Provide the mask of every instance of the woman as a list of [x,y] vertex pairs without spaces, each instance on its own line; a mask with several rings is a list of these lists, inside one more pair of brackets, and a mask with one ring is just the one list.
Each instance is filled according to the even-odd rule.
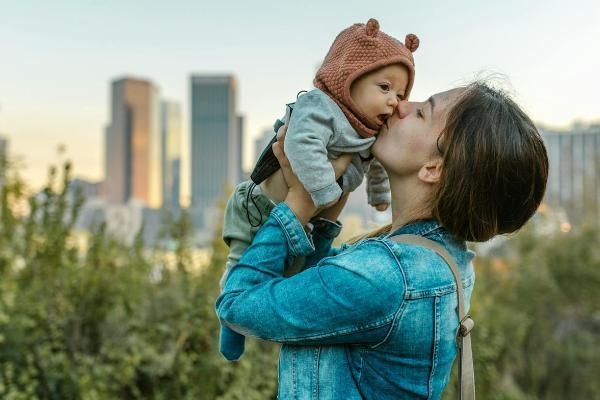
[[[546,151],[534,124],[511,99],[482,83],[434,95],[423,103],[401,102],[396,113],[381,131],[371,151],[389,175],[392,197],[392,223],[352,244],[332,249],[331,244],[342,228],[336,221],[344,201],[321,213],[309,223],[316,210],[309,196],[290,169],[279,141],[274,148],[289,186],[289,192],[284,202],[276,206],[237,266],[232,269],[216,305],[221,322],[243,334],[282,343],[279,367],[279,398],[358,399],[439,398],[448,380],[457,349],[455,340],[458,323],[455,281],[449,268],[437,254],[418,246],[396,243],[391,237],[402,234],[417,234],[442,244],[458,264],[467,306],[473,289],[474,275],[471,261],[474,255],[466,248],[465,241],[485,241],[496,235],[516,231],[534,214],[544,194],[548,169]],[[283,278],[283,271],[290,258],[307,254],[304,270],[290,278]],[[312,225],[312,233],[306,234],[305,227]]]

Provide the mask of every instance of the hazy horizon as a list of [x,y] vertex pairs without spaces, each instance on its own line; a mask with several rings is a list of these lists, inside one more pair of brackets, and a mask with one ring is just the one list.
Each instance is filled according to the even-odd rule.
[[295,3],[269,2],[203,4],[190,1],[145,4],[131,1],[80,2],[58,1],[51,4],[39,1],[0,2],[0,52],[3,62],[0,71],[0,132],[10,139],[10,154],[24,156],[27,167],[23,175],[35,188],[44,182],[49,164],[56,160],[56,149],[60,143],[67,146],[63,157],[73,160],[76,176],[94,180],[103,179],[104,130],[109,118],[109,84],[115,78],[130,76],[148,79],[160,88],[162,98],[179,102],[183,110],[183,197],[189,195],[189,77],[195,73],[230,73],[237,77],[238,89],[238,112],[245,116],[244,168],[249,169],[254,139],[277,118],[299,90],[309,89],[315,71],[337,33],[348,25],[375,17],[379,20],[383,31],[402,40],[407,33],[418,34],[422,46],[415,52],[416,78],[412,100],[423,100],[431,94],[466,82],[479,75],[497,75],[535,122],[555,127],[566,127],[576,120],[587,122],[600,121],[600,104],[595,95],[600,86],[600,54],[596,51],[600,37],[600,3],[591,1],[574,1],[567,6],[557,1],[534,1],[523,3],[512,0],[496,4],[467,1],[440,4],[430,1],[417,4],[405,2],[383,3],[377,7],[354,1],[324,3],[310,2]]

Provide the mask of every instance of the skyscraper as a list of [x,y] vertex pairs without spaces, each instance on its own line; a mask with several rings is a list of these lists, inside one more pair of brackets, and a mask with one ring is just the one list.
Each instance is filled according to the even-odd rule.
[[600,217],[600,125],[593,125],[585,126],[577,123],[571,129],[562,131],[553,131],[546,129],[540,129],[546,145],[549,161],[549,174],[547,188],[544,201],[551,206],[563,208],[575,222],[580,222],[590,217]]
[[8,154],[8,149],[9,143],[8,138],[4,137],[5,136],[0,136],[0,188],[4,186],[6,177],[6,170]]
[[238,154],[237,162],[238,168],[238,181],[241,181],[245,179],[245,176],[243,168],[243,151],[244,129],[244,115],[237,115],[237,133],[238,139],[237,137],[238,150],[237,154]]
[[272,139],[275,133],[272,127],[264,129],[259,137],[255,139],[254,159],[252,167],[253,169],[259,157]]
[[162,101],[161,104],[161,116],[160,121],[161,127],[162,195],[163,207],[178,211],[180,207],[180,188],[181,166],[181,109],[179,103]]
[[5,160],[8,155],[8,144],[9,142],[7,138],[3,136],[0,136],[0,158]]
[[151,81],[128,78],[112,81],[111,121],[106,129],[105,154],[105,189],[108,200],[113,203],[123,203],[133,199],[139,200],[148,207],[156,208],[161,206],[160,146],[158,90]]
[[240,147],[238,143],[239,136],[237,128],[236,107],[236,85],[234,77],[229,75],[192,75],[190,81],[191,107],[190,111],[191,123],[191,149],[190,159],[191,169],[190,173],[191,183],[191,213],[195,226],[202,230],[210,230],[215,217],[217,213],[215,208],[218,200],[223,197],[226,184],[234,185],[240,181],[239,171]]

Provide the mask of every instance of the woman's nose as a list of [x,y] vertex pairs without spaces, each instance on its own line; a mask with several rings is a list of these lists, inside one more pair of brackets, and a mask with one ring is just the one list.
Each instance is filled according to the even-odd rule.
[[397,107],[399,112],[399,116],[401,119],[406,117],[410,112],[410,105],[408,101],[407,100],[403,100],[399,102]]

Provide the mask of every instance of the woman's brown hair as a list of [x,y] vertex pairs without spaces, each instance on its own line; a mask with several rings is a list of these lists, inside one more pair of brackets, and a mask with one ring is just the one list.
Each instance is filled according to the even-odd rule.
[[[469,241],[485,241],[499,234],[511,233],[521,228],[537,209],[544,195],[548,173],[548,159],[543,141],[533,122],[509,96],[483,82],[475,82],[468,85],[448,113],[445,126],[438,141],[443,160],[441,177],[435,188],[430,204],[432,215],[451,233]],[[391,225],[387,225],[359,238],[374,237],[390,231]]]

